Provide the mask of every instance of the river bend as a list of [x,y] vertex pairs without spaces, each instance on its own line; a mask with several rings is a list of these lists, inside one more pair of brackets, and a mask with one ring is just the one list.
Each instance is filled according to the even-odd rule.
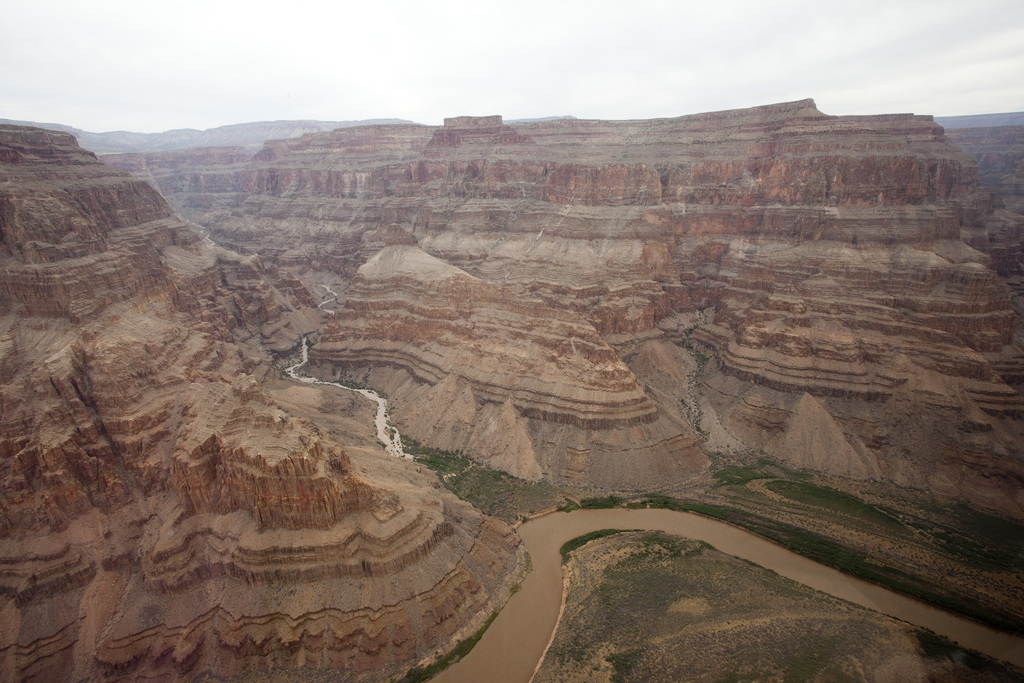
[[531,680],[552,637],[561,607],[562,583],[560,547],[565,541],[588,532],[605,528],[656,530],[708,542],[720,551],[751,561],[810,587],[939,633],[964,646],[1024,667],[1024,638],[1011,635],[951,614],[908,597],[828,568],[737,527],[691,513],[649,509],[638,510],[612,509],[550,514],[524,523],[518,530],[532,558],[533,569],[473,650],[458,663],[440,674],[435,680],[445,682],[512,681],[525,683]]

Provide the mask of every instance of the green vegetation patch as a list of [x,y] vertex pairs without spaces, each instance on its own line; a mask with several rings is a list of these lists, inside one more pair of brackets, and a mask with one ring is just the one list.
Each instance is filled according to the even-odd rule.
[[581,506],[575,502],[571,500],[566,500],[565,504],[556,509],[557,511],[566,513],[581,509]]
[[[357,390],[373,390],[369,380],[369,376],[372,369],[367,367],[361,377],[349,373],[349,369],[336,366],[331,371],[332,381],[346,388]],[[376,391],[377,394],[386,399],[387,395],[382,391]]]
[[446,487],[461,499],[468,501],[484,513],[512,522],[522,513],[548,508],[565,500],[559,490],[548,482],[529,482],[499,471],[488,469],[457,453],[423,446],[416,440],[403,435],[402,440],[404,451],[416,460],[437,473]]
[[565,564],[568,560],[571,553],[575,550],[594,540],[616,534],[625,532],[627,530],[617,529],[602,529],[590,532],[566,541],[560,548],[560,553],[562,557],[562,563]]
[[411,437],[405,435],[401,437],[404,452],[413,456],[416,461],[422,463],[439,474],[458,474],[463,472],[472,465],[472,461],[458,454],[449,451],[427,447]]
[[976,671],[995,671],[1003,668],[993,661],[975,650],[963,648],[946,637],[935,633],[927,629],[919,629],[916,633],[919,645],[925,657],[934,660],[947,659],[963,664]]
[[691,427],[698,435],[706,437],[708,432],[702,426],[702,422],[703,412],[697,403],[691,404],[680,398],[680,403],[684,410],[687,421]]
[[875,507],[850,494],[833,489],[819,486],[805,482],[780,480],[776,479],[765,484],[766,488],[786,498],[807,505],[821,508],[892,529],[900,528],[904,526],[896,519]]
[[914,525],[926,531],[941,544],[946,551],[959,557],[970,565],[984,569],[1024,569],[1024,526],[974,509],[960,503],[949,512],[950,526],[920,524]]
[[482,627],[471,636],[459,642],[453,649],[436,661],[426,667],[413,667],[400,679],[398,683],[421,683],[428,680],[458,661],[467,655],[479,641],[498,615],[496,610],[489,617]]
[[[714,548],[706,542],[671,535],[660,531],[645,534],[637,539],[632,552],[630,556],[619,563],[616,569],[631,570],[639,566],[662,561],[669,561],[698,555],[705,550]],[[663,592],[662,588],[654,588],[655,592]]]
[[606,661],[610,663],[613,667],[614,671],[611,677],[612,683],[623,683],[625,677],[639,659],[642,652],[640,649],[633,649],[613,654],[606,657]]
[[712,474],[717,479],[724,485],[742,485],[754,480],[767,478],[767,476],[756,469],[745,465],[730,465],[718,470]]
[[581,501],[581,507],[585,509],[609,509],[617,507],[620,501],[615,495],[610,495],[605,497],[597,497],[583,498]]
[[967,505],[960,503],[955,507],[955,514],[963,525],[982,540],[996,544],[1012,544],[1018,546],[1024,541],[1024,525],[973,509]]
[[840,649],[840,638],[835,636],[820,638],[812,638],[795,649],[795,654],[788,667],[783,678],[784,683],[803,683],[811,680],[827,666],[834,653]]
[[654,495],[636,503],[636,507],[643,507],[655,509],[666,509],[676,511],[687,511],[733,523],[739,524],[738,519],[742,517],[742,513],[734,513],[728,508],[701,503],[693,503],[680,501],[663,495]]
[[767,476],[784,478],[797,481],[806,480],[812,477],[811,473],[803,470],[797,470],[788,468],[781,464],[767,457],[762,456],[757,459],[757,464],[760,468]]
[[688,342],[684,348],[688,351],[693,358],[696,364],[695,377],[700,377],[704,372],[708,364],[710,357],[699,348]]

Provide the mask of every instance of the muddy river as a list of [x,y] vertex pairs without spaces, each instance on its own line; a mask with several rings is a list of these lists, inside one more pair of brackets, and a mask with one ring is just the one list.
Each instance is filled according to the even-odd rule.
[[532,558],[534,568],[471,653],[433,680],[448,682],[530,681],[553,635],[561,606],[562,584],[559,548],[566,540],[594,530],[608,528],[658,530],[708,542],[719,550],[753,562],[813,588],[920,626],[924,626],[965,646],[1024,667],[1024,639],[989,628],[823,566],[741,529],[699,515],[663,510],[582,510],[568,514],[554,513],[523,524],[518,530]]

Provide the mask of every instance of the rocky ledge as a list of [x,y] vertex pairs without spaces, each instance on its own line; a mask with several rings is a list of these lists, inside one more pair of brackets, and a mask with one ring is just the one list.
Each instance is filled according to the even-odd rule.
[[[979,168],[979,181],[992,195],[990,205],[986,207],[987,219],[964,235],[964,241],[992,258],[992,266],[1009,285],[1014,307],[1019,319],[1024,318],[1024,126],[1007,126],[953,129],[947,131],[948,138],[976,158]],[[1024,339],[1024,325],[1018,325],[1018,340]]]
[[436,479],[372,447],[372,418],[351,421],[348,430],[322,426],[321,412],[294,412],[296,392],[315,392],[304,404],[315,407],[320,392],[277,381],[265,348],[289,349],[322,322],[309,293],[291,274],[210,245],[178,220],[150,186],[100,164],[68,135],[28,128],[0,127],[0,459],[0,596],[3,600],[0,669],[5,680],[188,678],[205,671],[224,677],[246,670],[296,667],[341,669],[351,678],[378,679],[402,672],[466,634],[505,591],[517,558],[512,531],[433,487]]
[[692,476],[707,464],[684,424],[661,414],[615,351],[578,315],[515,294],[507,289],[481,280],[408,244],[385,247],[360,268],[347,291],[344,307],[331,319],[311,353],[311,361],[321,365],[381,368],[374,379],[384,385],[395,406],[403,428],[430,446],[470,452],[491,465],[527,479],[562,478],[619,487],[650,488],[670,477]]
[[[233,192],[201,191],[176,196],[175,204],[225,244],[285,267],[330,271],[353,283],[353,339],[338,362],[397,363],[396,347],[405,343],[404,370],[466,407],[472,394],[474,411],[493,410],[524,383],[540,386],[544,379],[493,369],[515,355],[519,313],[510,314],[506,347],[492,351],[488,380],[425,371],[440,328],[418,302],[395,311],[404,324],[401,338],[374,320],[373,296],[394,309],[388,288],[437,307],[437,293],[411,294],[411,281],[371,285],[358,270],[397,237],[519,303],[536,302],[584,320],[627,362],[654,336],[704,358],[682,386],[652,388],[680,367],[660,368],[640,385],[663,417],[690,415],[677,452],[689,453],[691,439],[706,440],[707,448],[764,448],[793,464],[922,487],[1021,516],[1024,358],[1018,340],[1020,307],[1012,305],[1020,257],[1020,218],[978,182],[979,167],[928,115],[828,116],[805,101],[650,121],[549,121],[507,126],[496,117],[455,117],[440,127],[382,127],[342,130],[269,144],[244,170],[190,165],[187,172],[210,177],[207,187],[235,183]],[[589,431],[572,445],[556,440],[565,460],[585,462],[586,481],[613,482],[612,460],[577,458],[596,437]],[[503,336],[492,332],[469,333],[474,307],[452,310],[467,346]],[[804,414],[829,415],[829,439],[798,438]],[[526,430],[535,453],[545,451],[553,421],[544,419]],[[426,436],[412,403],[399,402],[395,415]],[[511,398],[516,418],[533,420],[527,398]],[[484,427],[483,413],[465,411],[467,434]],[[542,464],[543,475],[562,476],[574,468]],[[700,434],[695,414],[723,429]],[[375,334],[390,358],[370,358]],[[554,366],[573,368],[571,344]],[[929,425],[923,433],[906,427],[908,423]],[[682,466],[673,482],[692,471]]]

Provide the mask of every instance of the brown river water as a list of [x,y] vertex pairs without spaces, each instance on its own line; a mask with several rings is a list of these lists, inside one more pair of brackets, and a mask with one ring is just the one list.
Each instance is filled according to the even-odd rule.
[[532,558],[533,569],[476,646],[467,656],[434,679],[446,683],[492,681],[527,682],[532,678],[552,637],[561,608],[562,586],[560,547],[565,541],[591,531],[607,528],[657,530],[708,542],[720,551],[751,561],[808,586],[944,635],[963,646],[1024,667],[1024,639],[984,626],[826,567],[743,530],[715,520],[689,513],[664,510],[636,510],[612,509],[550,514],[524,523],[518,530]]

